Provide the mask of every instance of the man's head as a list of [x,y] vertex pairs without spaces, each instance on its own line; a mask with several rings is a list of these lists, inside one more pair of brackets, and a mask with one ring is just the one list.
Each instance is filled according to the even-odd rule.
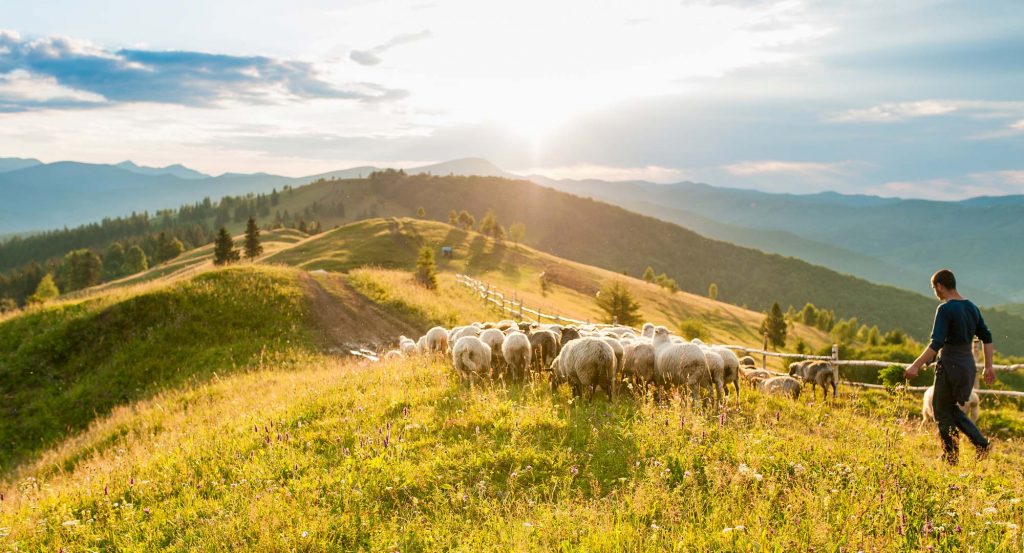
[[956,292],[956,280],[954,274],[949,269],[943,269],[936,272],[931,278],[931,282],[932,288],[937,298],[941,300],[945,300],[954,292]]

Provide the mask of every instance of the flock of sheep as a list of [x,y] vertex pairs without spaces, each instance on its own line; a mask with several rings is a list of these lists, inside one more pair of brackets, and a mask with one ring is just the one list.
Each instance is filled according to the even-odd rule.
[[688,340],[672,334],[666,327],[645,323],[638,335],[634,328],[619,326],[602,328],[504,321],[479,323],[449,329],[434,327],[416,341],[404,336],[399,337],[399,348],[385,353],[386,359],[420,354],[450,355],[455,369],[463,378],[520,381],[545,374],[554,389],[564,382],[570,386],[575,397],[591,399],[600,388],[613,400],[620,385],[634,392],[641,392],[651,386],[656,394],[670,393],[674,390],[689,391],[694,401],[701,401],[703,391],[720,405],[733,387],[738,402],[741,377],[763,392],[798,398],[804,384],[812,383],[812,394],[818,385],[826,392],[830,385],[835,395],[836,385],[828,362],[802,362],[791,365],[790,376],[779,376],[769,371],[756,369],[754,359],[748,356],[741,359],[729,348],[704,344],[700,339]]

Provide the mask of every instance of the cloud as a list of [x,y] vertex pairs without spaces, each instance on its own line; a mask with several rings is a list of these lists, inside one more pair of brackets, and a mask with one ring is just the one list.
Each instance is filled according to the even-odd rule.
[[238,56],[189,51],[160,51],[133,49],[109,51],[88,42],[62,37],[27,39],[12,31],[0,31],[0,74],[7,83],[24,80],[27,73],[37,80],[60,88],[62,92],[47,99],[5,97],[4,106],[9,111],[49,108],[72,108],[95,103],[81,100],[101,98],[110,103],[151,102],[198,106],[210,106],[229,99],[249,103],[270,103],[298,99],[342,99],[370,102],[393,100],[405,96],[405,91],[387,88],[373,83],[357,83],[340,86],[321,79],[312,63],[261,56]]
[[1018,194],[1024,194],[1024,170],[1004,170],[972,173],[961,179],[948,179],[944,178],[913,181],[895,181],[868,188],[867,193],[887,197],[920,198],[934,200],[954,201],[983,196],[998,196]]
[[733,175],[742,176],[783,173],[797,174],[807,176],[840,176],[846,174],[857,165],[856,162],[850,161],[833,162],[829,163],[821,162],[800,162],[777,160],[760,160],[758,161],[745,161],[724,166],[724,169]]
[[639,167],[619,167],[594,164],[577,164],[565,166],[533,168],[513,171],[518,174],[527,175],[537,174],[556,179],[599,179],[609,181],[619,181],[642,180],[659,183],[675,183],[685,179],[684,173],[681,169],[651,165]]
[[350,59],[362,65],[374,65],[379,64],[382,60],[379,56],[386,51],[396,46],[429,38],[433,35],[430,30],[424,30],[420,32],[401,34],[395,36],[386,42],[376,46],[367,50],[352,50],[350,53]]
[[850,109],[833,116],[827,121],[846,123],[872,122],[877,123],[899,122],[910,119],[952,114],[956,113],[978,118],[989,118],[1010,117],[1024,112],[1024,102],[1013,101],[953,100],[921,100],[904,102],[885,103],[865,108]]
[[106,100],[103,96],[85,91],[77,90],[62,86],[52,77],[35,75],[24,70],[18,69],[5,74],[0,74],[0,112],[15,112],[25,110],[26,106],[45,107],[61,106],[66,107],[93,107],[106,104]]

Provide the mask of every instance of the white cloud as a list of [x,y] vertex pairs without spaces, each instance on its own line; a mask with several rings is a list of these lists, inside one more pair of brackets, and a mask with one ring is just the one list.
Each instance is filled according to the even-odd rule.
[[982,196],[998,196],[1014,194],[1024,194],[1024,170],[998,171],[973,173],[959,180],[941,178],[915,181],[895,181],[868,188],[867,193],[887,197],[916,198],[947,201],[953,201]]
[[672,183],[685,180],[684,171],[680,169],[652,165],[641,167],[618,167],[590,164],[577,164],[566,166],[533,168],[513,171],[521,175],[531,175],[535,174],[557,179],[597,179],[611,181],[642,180],[659,183]]
[[76,104],[101,104],[107,101],[102,95],[87,91],[73,89],[59,84],[54,77],[34,74],[22,69],[18,69],[8,73],[0,74],[0,109],[6,103],[25,103],[48,104],[64,102]]
[[852,123],[867,122],[883,123],[896,122],[917,118],[954,114],[960,114],[980,119],[1018,116],[1024,112],[1024,102],[1014,101],[954,100],[941,100],[930,99],[917,101],[885,103],[869,107],[846,110],[829,118],[830,122]]
[[797,174],[807,176],[839,176],[850,173],[859,164],[853,161],[827,162],[802,162],[778,160],[758,160],[754,161],[745,161],[724,166],[723,168],[732,175],[743,176],[783,173]]

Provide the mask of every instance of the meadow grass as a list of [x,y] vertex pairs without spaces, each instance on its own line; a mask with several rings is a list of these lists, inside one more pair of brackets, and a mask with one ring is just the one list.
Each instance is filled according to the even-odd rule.
[[[543,380],[520,386],[468,385],[457,379],[447,361],[417,358],[363,365],[316,356],[294,357],[305,369],[236,374],[191,389],[165,392],[102,418],[86,433],[51,452],[8,488],[0,510],[0,546],[22,550],[356,550],[769,551],[1020,550],[1024,509],[1019,459],[1024,450],[1018,441],[1000,442],[995,455],[980,463],[966,452],[960,468],[942,466],[934,433],[908,419],[900,398],[877,393],[850,395],[832,405],[784,400],[744,389],[742,404],[725,412],[695,411],[675,400],[661,405],[646,398],[572,403],[565,386],[553,394]],[[58,470],[68,457],[80,458],[70,470]]]
[[226,269],[207,272],[188,280],[85,300],[61,302],[0,322],[0,467],[0,473],[73,432],[85,428],[96,417],[159,390],[254,366],[289,349],[309,347],[303,295],[292,269],[263,267]]

